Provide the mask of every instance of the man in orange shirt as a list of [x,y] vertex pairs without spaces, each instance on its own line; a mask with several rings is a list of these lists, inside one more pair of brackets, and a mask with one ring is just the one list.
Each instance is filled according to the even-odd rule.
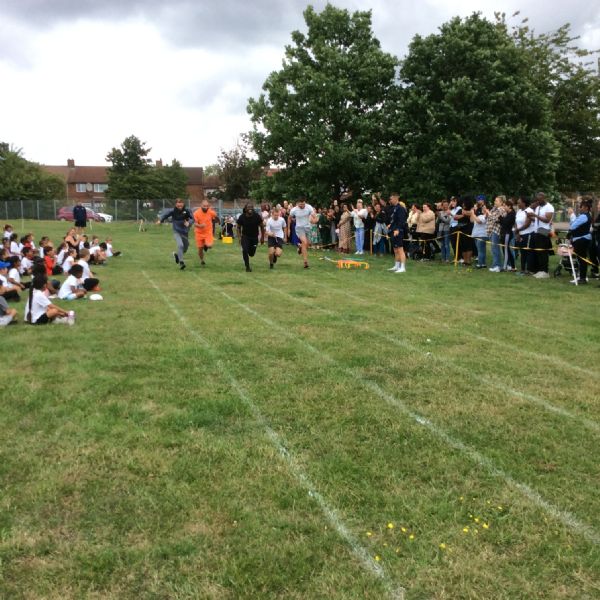
[[205,265],[204,256],[204,252],[213,246],[213,222],[218,219],[216,212],[210,206],[208,200],[204,199],[201,204],[201,207],[194,212],[194,225],[196,242],[201,265]]

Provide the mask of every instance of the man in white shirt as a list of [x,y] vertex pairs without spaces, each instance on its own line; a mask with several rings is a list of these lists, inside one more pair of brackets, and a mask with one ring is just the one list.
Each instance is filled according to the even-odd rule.
[[362,200],[358,200],[357,203],[356,208],[353,207],[351,212],[353,219],[355,230],[355,238],[356,250],[355,254],[360,255],[364,254],[363,247],[364,249],[364,231],[365,233],[364,221],[368,214],[367,209],[363,208],[363,204]]
[[[318,218],[315,209],[307,203],[305,198],[301,197],[297,202],[296,206],[290,210],[290,219],[295,219],[295,232],[300,241],[300,245],[297,252],[302,255],[305,269],[309,269],[308,261],[308,257],[309,235],[311,224],[316,223]],[[290,233],[288,224],[288,237]]]
[[549,256],[552,250],[551,234],[554,209],[552,205],[546,201],[546,196],[542,191],[535,195],[533,222],[535,230],[533,238],[535,269],[534,277],[539,278],[549,278],[548,270]]
[[285,241],[286,223],[282,216],[279,208],[276,207],[271,210],[271,216],[266,221],[266,229],[270,269],[273,269],[274,265],[282,254],[283,244]]

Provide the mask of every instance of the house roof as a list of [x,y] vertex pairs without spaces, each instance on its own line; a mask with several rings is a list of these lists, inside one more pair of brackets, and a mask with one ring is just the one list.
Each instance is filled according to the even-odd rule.
[[[95,166],[75,166],[71,167],[67,166],[47,165],[42,166],[48,172],[63,177],[67,183],[108,183],[108,178],[107,167]],[[182,167],[188,178],[187,185],[202,185],[203,181],[203,167]]]

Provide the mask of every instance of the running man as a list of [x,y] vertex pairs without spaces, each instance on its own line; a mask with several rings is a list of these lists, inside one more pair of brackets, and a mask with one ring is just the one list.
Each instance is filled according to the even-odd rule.
[[204,252],[208,251],[212,247],[214,239],[213,232],[213,224],[218,218],[216,213],[210,206],[209,202],[206,199],[201,202],[201,207],[195,211],[193,215],[196,243],[201,266],[205,266],[204,256]]
[[244,207],[243,213],[239,217],[237,221],[237,226],[238,236],[240,240],[246,272],[252,272],[250,265],[249,258],[254,256],[259,242],[259,232],[264,235],[264,223],[262,217],[254,209],[252,203],[247,203]]
[[271,217],[266,220],[266,231],[268,238],[268,253],[270,269],[273,269],[274,265],[282,254],[283,243],[286,241],[286,220],[281,216],[281,212],[279,208],[276,207],[271,210]]
[[406,271],[405,267],[406,257],[404,247],[404,240],[408,237],[407,218],[407,212],[405,207],[400,202],[398,193],[392,193],[390,197],[390,203],[392,207],[391,216],[391,221],[388,230],[392,232],[392,246],[394,251],[395,261],[395,266],[387,270],[397,273],[403,273]]
[[[295,232],[300,241],[298,248],[298,254],[302,255],[305,269],[309,269],[308,260],[309,234],[312,223],[317,223],[318,219],[315,209],[307,203],[305,197],[299,198],[295,207],[290,210],[290,218],[295,219]],[[288,223],[288,237],[290,232]]]
[[193,220],[193,216],[188,208],[186,208],[183,199],[177,198],[175,202],[175,207],[167,212],[158,222],[162,223],[171,217],[172,219],[173,234],[177,245],[177,251],[172,253],[176,264],[179,264],[180,270],[184,270],[186,267],[184,260],[184,255],[187,251],[189,247],[189,241],[188,236],[190,226]]

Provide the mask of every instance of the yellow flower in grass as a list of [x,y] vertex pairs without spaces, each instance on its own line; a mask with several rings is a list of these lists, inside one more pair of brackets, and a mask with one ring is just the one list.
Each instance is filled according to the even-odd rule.
[[379,555],[375,555],[374,559],[378,562],[381,561],[381,557]]
[[485,530],[489,529],[489,524],[485,523],[482,524],[483,529],[487,529]]
[[390,522],[387,524],[387,528],[391,530],[394,529],[394,524],[391,522]]
[[504,510],[503,509],[503,507],[499,505],[498,507],[497,505],[497,509],[500,511]]
[[464,527],[462,531],[465,533],[468,533],[469,531],[469,527],[467,526],[465,527]]
[[410,534],[409,537],[410,540],[414,540],[415,539],[415,535],[414,534]]
[[395,551],[396,553],[400,553],[400,548],[396,548]]
[[479,517],[475,517],[474,520],[475,523],[479,523],[480,520]]
[[464,501],[464,497],[462,495],[459,499],[461,502]]
[[446,549],[446,545],[445,543],[441,543],[440,542],[439,547],[441,550],[445,550]]
[[401,527],[401,531],[404,533],[408,532],[406,531],[408,530],[404,527]]
[[385,547],[389,546],[388,545],[388,544],[384,542],[383,545]]
[[367,537],[371,537],[373,535],[371,531],[367,531],[366,534]]

